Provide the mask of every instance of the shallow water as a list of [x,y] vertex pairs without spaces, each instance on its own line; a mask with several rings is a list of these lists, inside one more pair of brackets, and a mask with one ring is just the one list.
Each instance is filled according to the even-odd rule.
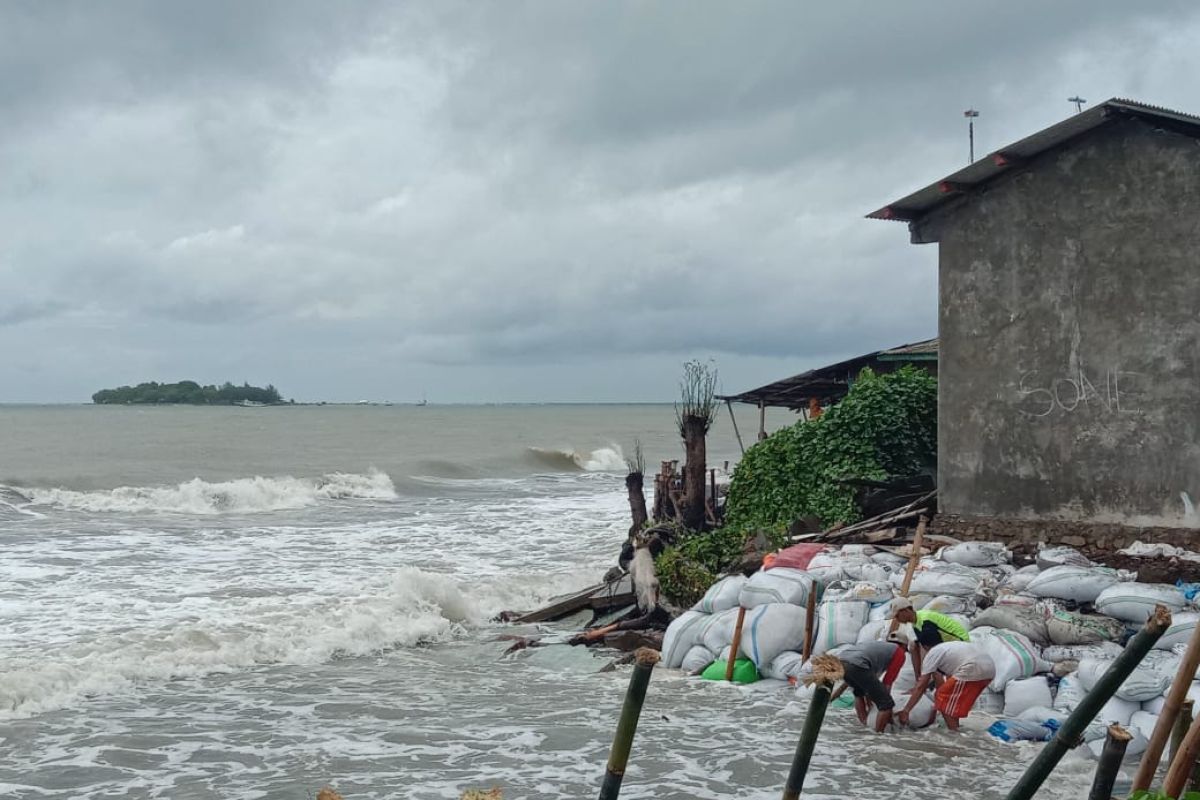
[[[181,409],[0,407],[0,543],[0,791],[20,798],[307,798],[328,782],[350,797],[453,798],[465,787],[500,785],[509,799],[585,797],[597,790],[629,672],[600,673],[607,656],[558,645],[504,657],[491,616],[591,582],[611,564],[627,527],[620,448],[641,437],[650,463],[677,455],[669,406],[594,407]],[[780,684],[738,688],[703,683],[660,669],[653,679],[623,797],[778,797],[806,705]],[[1002,797],[1035,749],[942,730],[885,738],[863,733],[847,711],[830,712],[805,797]],[[1093,762],[1072,756],[1039,798],[1084,796]],[[718,426],[710,448],[717,462],[737,452],[732,432]]]

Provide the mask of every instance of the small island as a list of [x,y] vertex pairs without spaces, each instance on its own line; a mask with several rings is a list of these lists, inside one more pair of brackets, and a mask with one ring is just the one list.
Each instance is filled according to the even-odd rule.
[[146,382],[135,386],[123,386],[113,389],[102,389],[91,396],[94,404],[178,404],[201,405],[240,405],[245,406],[276,405],[284,403],[278,390],[271,384],[264,388],[252,386],[246,383],[239,387],[227,382],[218,387],[214,385],[203,386],[193,381],[182,381],[175,383]]

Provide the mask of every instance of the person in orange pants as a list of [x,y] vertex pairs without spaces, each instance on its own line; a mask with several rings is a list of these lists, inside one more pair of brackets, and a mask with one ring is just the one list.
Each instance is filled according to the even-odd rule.
[[906,706],[896,715],[902,724],[907,724],[908,716],[933,681],[939,684],[935,695],[935,708],[945,718],[948,729],[955,731],[959,729],[960,720],[968,715],[975,702],[995,676],[995,663],[982,647],[968,642],[952,641],[939,644],[929,649],[922,661],[921,674]]

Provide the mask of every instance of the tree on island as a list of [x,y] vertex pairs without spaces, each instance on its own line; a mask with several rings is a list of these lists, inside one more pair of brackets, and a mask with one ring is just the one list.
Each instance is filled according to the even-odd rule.
[[104,389],[93,394],[92,399],[95,404],[180,404],[203,405],[234,405],[246,403],[257,403],[267,405],[283,403],[281,395],[272,384],[264,388],[252,386],[246,383],[239,387],[227,382],[218,387],[214,385],[203,386],[193,381],[188,380],[175,383],[146,382],[133,386],[123,386],[113,389]]

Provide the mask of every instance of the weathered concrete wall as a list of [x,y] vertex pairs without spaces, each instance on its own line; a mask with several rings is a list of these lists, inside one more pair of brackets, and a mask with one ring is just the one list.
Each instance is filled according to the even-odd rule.
[[914,240],[940,241],[940,317],[939,504],[948,514],[1178,526],[1200,524],[1185,514],[1184,492],[1200,505],[1200,141],[1134,121],[1115,122],[1067,148],[1042,155],[1028,169],[1001,180],[913,226]]

